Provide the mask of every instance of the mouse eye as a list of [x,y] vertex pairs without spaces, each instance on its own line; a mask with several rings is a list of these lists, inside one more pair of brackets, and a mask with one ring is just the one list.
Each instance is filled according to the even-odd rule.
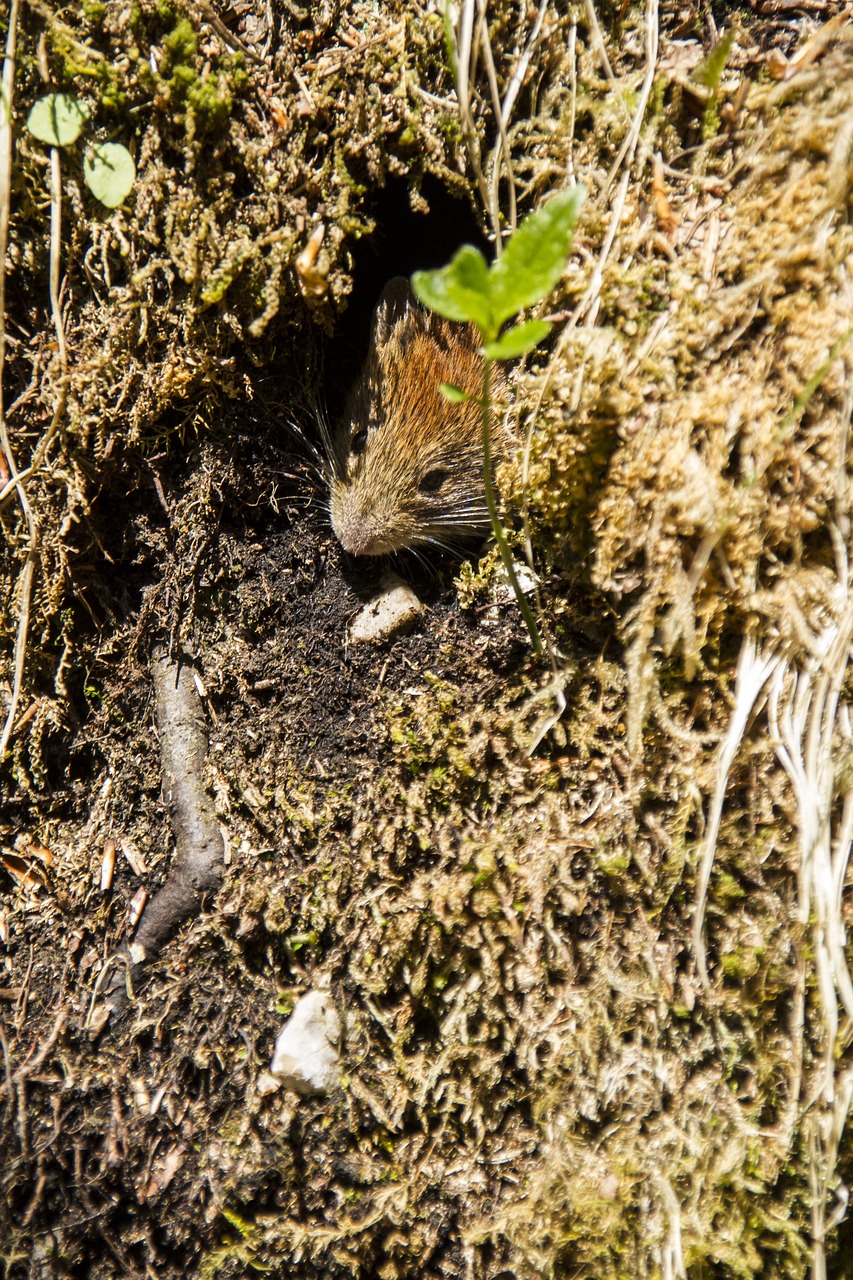
[[360,455],[363,451],[367,442],[368,437],[368,433],[365,428],[353,436],[351,443],[351,452],[356,456]]
[[420,492],[430,494],[438,492],[443,486],[449,477],[450,473],[446,470],[440,469],[436,469],[427,472],[421,480],[418,487]]

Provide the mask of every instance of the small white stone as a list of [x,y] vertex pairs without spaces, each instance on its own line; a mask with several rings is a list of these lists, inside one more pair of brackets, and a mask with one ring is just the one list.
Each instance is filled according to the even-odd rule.
[[260,1071],[256,1080],[256,1088],[259,1095],[264,1096],[277,1092],[281,1086],[281,1081],[277,1079],[267,1071]]
[[285,1086],[302,1095],[330,1093],[340,1084],[340,1061],[337,1047],[340,1041],[340,1023],[331,994],[327,991],[311,991],[299,1000],[278,1036],[270,1069],[273,1075],[280,1077]]
[[599,1193],[602,1198],[607,1201],[613,1201],[617,1198],[620,1188],[619,1180],[614,1173],[610,1172],[605,1175],[600,1184]]
[[381,591],[363,607],[350,625],[348,635],[351,643],[378,642],[413,624],[423,610],[423,605],[413,590],[394,574],[388,574],[381,579]]

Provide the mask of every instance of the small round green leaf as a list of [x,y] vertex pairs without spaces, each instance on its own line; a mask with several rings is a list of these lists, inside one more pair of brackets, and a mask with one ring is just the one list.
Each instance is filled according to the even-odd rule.
[[91,192],[99,201],[109,208],[114,208],[121,204],[132,188],[136,175],[135,163],[129,151],[123,145],[115,143],[105,143],[94,147],[84,158],[84,178]]
[[68,146],[77,139],[90,113],[86,105],[73,96],[62,94],[50,94],[39,99],[32,107],[27,120],[27,127],[30,133],[40,141],[53,146]]

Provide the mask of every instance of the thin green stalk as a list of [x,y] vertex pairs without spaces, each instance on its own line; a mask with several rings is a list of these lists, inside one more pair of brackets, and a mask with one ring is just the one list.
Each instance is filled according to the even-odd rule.
[[491,360],[485,357],[481,401],[483,445],[484,449],[484,481],[486,498],[493,534],[508,578],[527,628],[535,655],[542,656],[543,645],[535,619],[518,581],[511,552],[499,514],[492,475],[490,415],[491,411],[490,392]]

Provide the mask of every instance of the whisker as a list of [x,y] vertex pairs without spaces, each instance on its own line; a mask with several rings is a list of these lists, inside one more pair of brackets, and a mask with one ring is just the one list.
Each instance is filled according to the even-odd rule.
[[418,547],[414,546],[410,549],[418,564],[425,570],[429,570],[431,567],[426,557]]
[[[440,552],[453,555],[455,557],[460,557],[464,555],[465,549],[461,544],[457,543],[449,542],[432,534],[419,535],[418,546],[427,546]],[[415,551],[417,547],[413,546],[411,550]]]

